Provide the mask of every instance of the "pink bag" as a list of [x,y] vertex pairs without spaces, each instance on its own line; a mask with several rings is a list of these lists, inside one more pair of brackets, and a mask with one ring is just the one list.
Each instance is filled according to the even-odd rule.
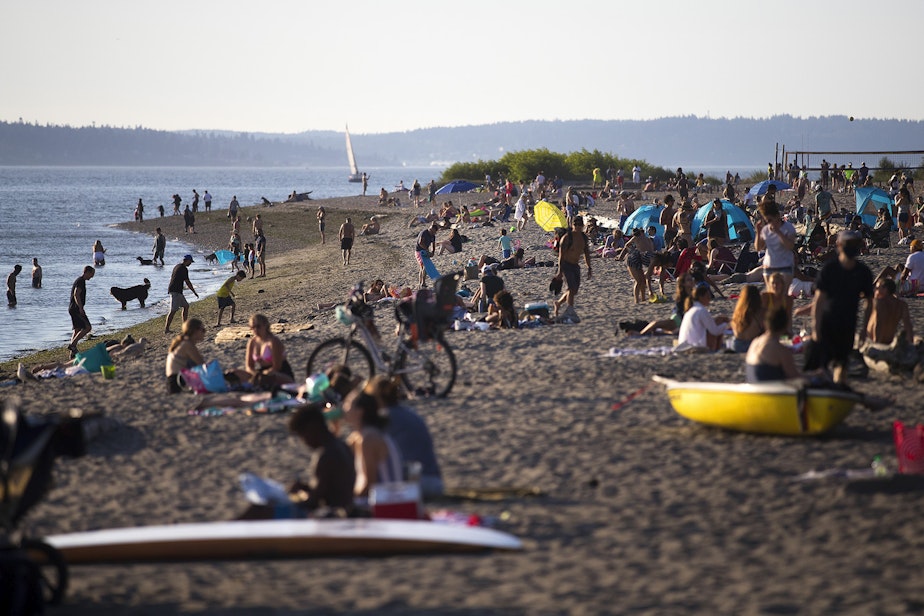
[[900,473],[907,474],[924,474],[924,425],[906,426],[901,421],[895,421],[893,425],[893,434]]

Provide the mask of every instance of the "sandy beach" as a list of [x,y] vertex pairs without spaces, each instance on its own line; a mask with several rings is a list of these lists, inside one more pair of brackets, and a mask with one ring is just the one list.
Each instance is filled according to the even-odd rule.
[[[797,483],[793,478],[812,469],[865,468],[879,454],[895,469],[892,422],[924,423],[919,382],[873,371],[853,383],[858,390],[896,397],[895,405],[876,413],[858,408],[827,437],[798,439],[731,433],[692,424],[672,411],[663,388],[652,383],[654,373],[686,380],[744,381],[743,357],[735,354],[603,356],[611,347],[645,349],[672,346],[673,336],[634,338],[614,333],[619,320],[667,318],[671,304],[634,304],[625,262],[595,258],[592,279],[583,281],[576,305],[581,322],[513,331],[450,331],[447,337],[460,363],[457,385],[447,399],[412,401],[431,429],[447,487],[539,487],[543,495],[438,503],[434,505],[497,519],[497,528],[521,537],[526,549],[513,553],[72,567],[68,598],[53,614],[218,614],[246,616],[310,613],[415,614],[912,614],[924,608],[917,553],[924,484],[902,490],[868,489],[839,478]],[[77,408],[119,419],[121,426],[94,439],[85,458],[57,461],[54,487],[23,525],[36,537],[92,529],[232,519],[247,506],[236,477],[244,470],[287,482],[307,467],[308,451],[287,434],[284,415],[190,416],[197,399],[192,394],[166,395],[162,376],[169,336],[146,333],[152,343],[142,357],[118,364],[115,380],[104,381],[99,374],[26,383],[0,391],[21,396],[23,409],[36,413]],[[380,277],[390,284],[417,286],[410,217],[426,208],[381,209],[371,196],[246,208],[245,215],[261,214],[267,239],[267,277],[242,281],[236,288],[239,324],[258,311],[284,327],[281,335],[297,377],[303,378],[307,357],[318,343],[342,330],[330,310],[319,310],[317,304],[341,301],[354,283]],[[215,343],[216,299],[195,301],[191,312],[208,324],[208,340],[199,349],[227,369],[243,365],[245,340]],[[500,226],[467,229],[462,254],[433,257],[441,273],[459,269],[468,257],[498,256]],[[190,273],[194,285],[205,254],[227,245],[230,224],[223,210],[197,216],[195,243],[202,248]],[[550,267],[500,272],[518,305],[549,298]],[[357,239],[350,267],[341,266],[337,229],[346,215],[359,227],[373,214],[381,215],[382,233]],[[553,260],[548,234],[533,223],[511,234],[536,261]],[[908,250],[894,245],[863,259],[876,274],[885,264],[903,263]],[[182,234],[181,216],[123,225],[126,229],[151,232],[159,223],[170,238]],[[319,243],[315,212],[322,203],[328,212],[327,243]],[[924,328],[924,299],[908,299],[915,328]],[[376,314],[382,332],[390,331],[394,314],[386,308]],[[590,213],[615,218],[614,203],[598,203]],[[715,300],[712,312],[732,314],[733,300]],[[485,196],[465,193],[452,201],[473,204]],[[89,281],[88,294],[107,293]],[[249,222],[242,222],[242,237],[250,237]],[[166,255],[169,266],[183,255]]]

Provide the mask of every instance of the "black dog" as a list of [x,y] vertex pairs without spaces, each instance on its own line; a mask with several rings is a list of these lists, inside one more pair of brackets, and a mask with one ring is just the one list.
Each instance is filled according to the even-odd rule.
[[144,278],[144,284],[127,288],[111,287],[110,291],[111,295],[117,299],[122,305],[122,309],[125,310],[127,302],[133,300],[138,300],[142,308],[144,308],[151,282],[146,278]]
[[209,264],[216,264],[218,263],[218,259],[215,253],[214,252],[205,256],[205,261]]
[[146,259],[138,255],[137,259],[140,263],[142,265],[153,265],[155,260],[151,259]]

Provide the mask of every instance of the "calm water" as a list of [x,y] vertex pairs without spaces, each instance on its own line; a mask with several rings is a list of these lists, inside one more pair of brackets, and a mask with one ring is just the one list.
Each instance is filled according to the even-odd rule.
[[[92,264],[92,244],[99,238],[107,250],[106,262],[88,284],[87,312],[97,335],[121,329],[168,312],[166,289],[172,267],[185,253],[202,254],[178,238],[168,237],[164,268],[139,266],[136,256],[150,257],[153,236],[112,228],[115,223],[131,220],[137,199],[144,199],[146,220],[157,216],[156,205],[163,204],[169,216],[174,192],[190,204],[194,187],[202,195],[207,188],[213,197],[213,209],[226,209],[233,194],[243,206],[258,204],[263,196],[273,201],[282,200],[293,191],[312,191],[312,198],[342,197],[361,193],[361,185],[346,182],[346,169],[224,168],[0,167],[0,270],[4,281],[17,262],[24,267],[17,280],[17,308],[0,307],[0,360],[7,360],[38,350],[67,344],[72,326],[67,311],[70,287],[85,265]],[[374,194],[383,186],[390,190],[401,180],[408,186],[417,178],[423,184],[440,176],[441,168],[383,168],[366,170],[370,175],[369,193]],[[208,266],[203,259],[195,259],[190,277],[202,297],[215,291],[224,280],[227,270]],[[145,276],[152,282],[146,309],[132,301],[125,312],[109,293],[110,286],[128,287],[140,284]],[[43,288],[31,288],[31,269],[34,256],[43,268]]]

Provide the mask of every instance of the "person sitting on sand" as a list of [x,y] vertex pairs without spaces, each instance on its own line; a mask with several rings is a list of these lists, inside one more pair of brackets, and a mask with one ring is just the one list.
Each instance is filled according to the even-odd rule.
[[599,249],[601,256],[605,258],[616,258],[625,244],[625,240],[622,232],[618,227],[613,229],[612,234],[606,236],[603,247]]
[[[693,277],[688,272],[677,278],[676,290],[674,300],[674,310],[671,316],[667,319],[655,320],[651,321],[637,333],[641,335],[655,334],[659,331],[667,333],[678,331],[687,307],[687,299],[691,297],[695,284]],[[634,332],[628,331],[626,332],[631,334]]]
[[197,347],[205,338],[206,327],[201,320],[196,318],[190,318],[183,323],[180,334],[174,338],[169,347],[166,359],[165,371],[168,390],[169,393],[180,393],[182,389],[177,378],[182,369],[189,369],[206,362]]
[[375,235],[380,232],[380,224],[378,221],[376,216],[370,216],[370,222],[363,225],[359,234],[360,236]]
[[686,309],[679,329],[678,346],[682,345],[686,348],[710,351],[716,351],[721,348],[723,335],[726,329],[727,317],[723,316],[713,317],[708,309],[711,302],[711,293],[708,283],[698,283],[694,288],[692,296],[686,299]]
[[780,272],[773,272],[768,276],[769,288],[761,293],[761,301],[763,308],[763,313],[767,314],[778,308],[783,308],[787,316],[787,323],[785,331],[786,335],[792,336],[793,299],[788,292],[785,275]]
[[456,223],[459,224],[471,224],[471,215],[468,207],[462,204]]
[[525,258],[525,253],[523,248],[517,248],[511,257],[502,260],[499,265],[499,269],[502,270],[518,269],[535,265],[535,257]]
[[376,279],[364,294],[362,299],[368,304],[373,303],[387,296],[387,290],[384,282],[380,279]]
[[746,353],[753,340],[763,332],[764,324],[762,301],[761,294],[757,287],[752,285],[744,285],[741,290],[740,295],[731,319],[731,328],[733,332],[732,349],[737,353]]
[[448,239],[439,243],[437,250],[437,255],[448,254],[454,254],[462,251],[462,238],[457,228],[452,228],[449,235]]
[[290,417],[288,423],[289,432],[299,438],[312,452],[311,475],[307,483],[297,480],[287,489],[292,502],[274,505],[253,505],[238,518],[242,520],[304,518],[316,513],[322,516],[346,517],[353,511],[353,490],[357,479],[352,452],[346,444],[331,432],[325,419],[323,403],[312,403],[297,408]]
[[910,253],[901,269],[902,294],[906,296],[916,295],[919,291],[924,290],[924,245],[918,238],[910,242],[909,249]]
[[482,278],[478,289],[472,297],[470,304],[472,308],[479,312],[486,312],[496,293],[505,288],[503,279],[496,275],[496,265],[484,264],[481,269]]
[[253,335],[248,342],[245,353],[245,369],[234,371],[242,381],[247,381],[263,389],[270,389],[283,384],[294,382],[294,373],[286,357],[286,352],[283,342],[271,332],[269,320],[263,314],[255,314],[250,319],[249,324]]
[[781,344],[780,338],[786,334],[788,323],[788,316],[783,308],[778,306],[768,312],[765,319],[765,332],[753,340],[748,349],[745,361],[747,383],[753,383],[801,378],[801,374],[796,366],[792,349]]
[[379,194],[379,206],[385,206],[388,201],[388,194],[385,188],[382,187]]
[[488,306],[488,313],[485,320],[493,329],[518,329],[518,323],[517,315],[515,310],[513,297],[510,292],[504,289],[496,293],[493,298],[493,303]]
[[411,408],[400,403],[399,398],[399,391],[394,381],[378,374],[370,379],[364,390],[376,398],[380,407],[388,410],[388,423],[386,432],[396,445],[405,464],[420,463],[420,475],[419,479],[421,491],[424,497],[433,497],[443,495],[444,488],[439,465],[436,456],[431,435],[424,420]]
[[883,277],[875,282],[872,308],[866,329],[868,342],[887,345],[892,344],[899,332],[899,325],[901,325],[905,340],[910,342],[914,339],[913,327],[907,303],[897,297],[896,292],[897,286],[894,279]]
[[676,241],[677,248],[680,250],[674,270],[674,275],[678,277],[688,272],[691,266],[694,261],[701,261],[702,259],[695,247],[690,246],[688,240],[684,237],[679,237]]
[[371,394],[365,388],[352,391],[347,397],[344,403],[344,416],[352,431],[346,442],[353,453],[356,476],[354,487],[354,496],[367,497],[371,487],[379,483],[397,482],[403,480],[403,461],[395,443],[386,433],[389,417],[388,410]]

